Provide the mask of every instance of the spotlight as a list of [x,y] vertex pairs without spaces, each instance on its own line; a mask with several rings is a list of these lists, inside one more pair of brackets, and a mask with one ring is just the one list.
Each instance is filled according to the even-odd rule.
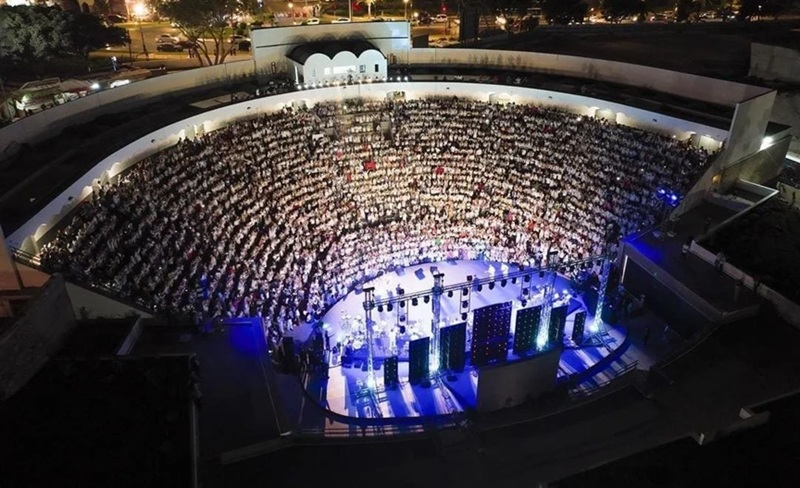
[[511,284],[516,284],[517,282],[517,278],[515,277],[513,277],[511,281],[513,283]]
[[378,305],[377,307],[377,311],[380,313],[384,312],[383,311],[383,305]]
[[461,319],[464,321],[468,320],[467,319],[467,313],[462,313],[461,315]]
[[531,276],[529,275],[525,275],[523,279],[523,280],[525,283],[529,283],[531,280]]
[[406,333],[406,327],[404,326],[400,326],[399,329],[399,331],[401,335]]
[[406,320],[406,315],[402,314],[399,317],[399,321],[401,322],[405,322]]
[[495,285],[495,284],[496,283],[492,282],[490,284],[489,282],[488,288],[489,286],[489,290],[493,290]]
[[545,274],[544,270],[540,270],[539,273],[539,278],[544,278]]
[[418,304],[418,300],[415,296],[415,298],[412,298],[412,306],[417,306]]
[[405,76],[404,78],[404,82],[405,80],[407,83],[408,79],[408,76]]
[[453,292],[454,291],[450,290],[448,292],[448,298],[452,298],[453,296]]
[[464,287],[462,290],[462,295],[464,296],[468,295],[469,291],[467,287]]
[[529,289],[525,288],[524,290],[523,288],[522,295],[527,297],[529,294]]
[[523,298],[522,300],[521,298],[521,305],[522,307],[526,307],[527,305],[527,300]]
[[469,302],[465,300],[461,302],[461,307],[464,308],[468,308],[469,306]]
[[481,292],[483,288],[482,285],[479,284],[477,287],[477,292]]
[[425,295],[423,299],[426,304],[430,303],[430,296]]
[[387,304],[386,310],[389,312],[392,312],[393,310],[393,305],[394,304],[391,303]]
[[500,283],[501,287],[505,287],[507,285],[507,281],[506,279],[502,279]]
[[405,292],[403,288],[399,288],[397,289],[398,295],[404,295]]
[[469,282],[473,281],[473,276],[471,275],[467,275],[467,281]]
[[405,306],[405,300],[403,300],[399,302],[400,308],[404,308]]

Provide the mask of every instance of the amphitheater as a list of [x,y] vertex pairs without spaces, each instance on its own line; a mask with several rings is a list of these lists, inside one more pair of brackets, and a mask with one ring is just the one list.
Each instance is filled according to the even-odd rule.
[[[162,127],[112,152],[10,232],[5,241],[26,276],[57,274],[66,278],[71,309],[94,316],[136,314],[140,318],[126,336],[126,355],[194,353],[205,367],[242,362],[226,374],[255,402],[227,420],[216,414],[232,399],[228,380],[201,377],[201,389],[215,407],[201,411],[200,440],[211,439],[204,453],[229,465],[274,449],[265,439],[279,435],[298,440],[369,442],[387,437],[455,436],[458,444],[478,429],[485,437],[552,418],[594,408],[609,399],[621,402],[609,429],[625,429],[625,409],[655,425],[647,436],[619,444],[641,449],[683,436],[706,438],[741,421],[728,412],[700,426],[690,420],[659,421],[645,401],[625,404],[620,395],[648,397],[681,374],[679,358],[691,353],[718,329],[754,319],[760,312],[759,283],[703,247],[703,238],[719,224],[776,195],[766,184],[776,177],[790,142],[789,128],[769,122],[775,91],[755,86],[603,60],[531,53],[410,47],[407,22],[260,29],[253,32],[254,60],[168,75],[102,92],[51,110],[51,125],[70,124],[168,92],[255,78],[262,87],[290,78],[280,93],[253,92],[199,102],[200,113]],[[632,449],[617,447],[573,461],[551,454],[553,465],[535,467],[536,480],[551,481]],[[607,98],[520,81],[533,76],[604,83]],[[32,116],[2,130],[19,140],[40,141],[44,126]],[[776,294],[769,297],[783,321],[796,323],[796,306]],[[744,409],[769,392],[746,392],[720,401]],[[150,340],[172,327],[191,330],[173,345]],[[626,86],[646,90],[661,103],[622,97]],[[568,442],[603,443],[602,438],[581,433]],[[223,334],[214,347],[199,344],[211,331]],[[713,114],[691,109],[693,101],[714,106]],[[215,429],[229,429],[225,442],[214,438]]]

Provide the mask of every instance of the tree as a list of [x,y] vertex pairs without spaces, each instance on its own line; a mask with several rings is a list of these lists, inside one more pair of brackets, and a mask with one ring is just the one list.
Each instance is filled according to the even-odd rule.
[[95,0],[93,4],[92,9],[93,13],[100,15],[105,15],[111,13],[109,2],[106,0]]
[[71,43],[69,20],[67,13],[56,7],[2,6],[0,10],[0,59],[4,64],[17,65],[29,62],[46,61],[69,50]]
[[113,26],[107,27],[100,18],[90,14],[82,14],[74,15],[72,26],[72,44],[74,52],[82,55],[88,58],[90,52],[99,49],[112,45],[123,45],[129,42],[128,31],[122,28]]
[[640,0],[603,0],[601,3],[601,8],[603,13],[607,18],[609,17],[613,20],[618,20],[627,17],[646,13],[646,5],[644,1]]
[[676,22],[682,22],[690,20],[698,15],[702,7],[702,2],[690,0],[678,0],[676,4]]
[[541,4],[542,12],[550,23],[561,24],[568,24],[571,22],[582,22],[588,12],[589,6],[582,0],[546,0]]
[[[160,0],[157,6],[159,14],[169,17],[179,25],[179,29],[189,42],[193,43],[197,46],[198,58],[201,66],[205,64],[211,65],[223,63],[229,52],[225,47],[225,36],[231,22],[237,12],[246,11],[247,5],[240,0]],[[210,46],[202,39],[211,39]]]
[[77,12],[81,12],[81,8],[79,4],[78,0],[61,0],[61,7],[64,11]]
[[45,62],[57,57],[66,57],[72,55],[88,56],[89,51],[104,47],[108,44],[123,44],[127,38],[126,30],[115,27],[106,27],[99,18],[92,15],[61,10],[59,7],[23,6],[15,7],[0,7],[0,64],[17,67],[39,62]]

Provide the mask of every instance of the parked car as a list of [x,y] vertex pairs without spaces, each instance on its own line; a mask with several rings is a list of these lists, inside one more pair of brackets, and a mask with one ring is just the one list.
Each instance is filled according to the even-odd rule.
[[333,24],[344,23],[350,23],[351,21],[349,18],[341,17],[332,21]]
[[439,23],[445,23],[448,21],[448,17],[446,14],[440,13],[441,14],[437,14],[434,18],[434,22]]
[[310,18],[307,20],[302,22],[302,25],[319,25],[320,23],[320,19],[318,18]]
[[121,15],[115,14],[110,14],[106,16],[106,19],[112,24],[124,23],[127,22],[127,18]]
[[179,42],[178,38],[169,34],[160,34],[160,35],[156,37],[156,43],[159,44],[164,43],[171,44],[175,44]]
[[248,52],[251,50],[251,46],[252,46],[250,39],[246,39],[241,41],[238,44],[238,49],[239,51]]
[[179,43],[159,42],[161,43],[157,43],[156,48],[157,51],[168,52],[182,52],[185,48]]
[[184,49],[195,48],[196,48],[199,43],[200,42],[193,42],[189,40],[181,40],[174,44]]

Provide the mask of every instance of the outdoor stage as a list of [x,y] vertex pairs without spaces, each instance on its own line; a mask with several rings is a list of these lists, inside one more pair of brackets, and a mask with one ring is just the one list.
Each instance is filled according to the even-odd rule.
[[[372,317],[374,321],[375,394],[365,395],[367,378],[364,315],[364,293],[358,288],[336,303],[322,319],[331,349],[338,344],[340,351],[347,349],[350,359],[344,365],[340,363],[340,354],[332,354],[328,378],[312,375],[306,385],[309,394],[332,412],[351,417],[416,417],[454,413],[473,408],[476,404],[478,371],[468,364],[462,374],[436,376],[429,387],[408,384],[408,344],[410,340],[431,335],[432,305],[420,298],[416,307],[410,303],[400,310],[396,302],[393,311],[372,309]],[[545,278],[532,269],[530,284],[524,284],[521,278],[514,283],[509,279],[502,287],[503,270],[511,274],[520,270],[517,266],[505,266],[498,262],[454,260],[417,265],[384,274],[363,285],[375,288],[375,300],[397,297],[397,287],[403,288],[405,295],[430,290],[434,284],[432,269],[444,274],[444,285],[467,282],[469,274],[476,280],[490,277],[492,267],[496,281],[492,290],[485,284],[480,292],[473,287],[467,298],[457,291],[450,298],[446,292],[441,298],[441,327],[462,322],[462,300],[469,299],[470,303],[467,324],[469,350],[473,310],[497,303],[512,302],[511,331],[513,336],[517,310],[523,307],[520,299],[522,286],[530,287],[526,308],[542,304]],[[554,306],[568,304],[564,349],[557,372],[559,377],[585,371],[610,354],[625,341],[624,331],[613,328],[604,328],[603,340],[588,341],[579,347],[570,341],[575,313],[587,311],[587,335],[595,310],[588,310],[580,296],[572,296],[568,279],[557,275],[555,286]],[[391,355],[392,345],[400,358],[399,368],[400,386],[395,389],[384,389],[383,384],[383,358]],[[291,332],[295,339],[305,343],[313,332],[313,324],[304,324]],[[520,359],[509,352],[508,361]],[[405,315],[404,322],[398,321],[401,314]]]

